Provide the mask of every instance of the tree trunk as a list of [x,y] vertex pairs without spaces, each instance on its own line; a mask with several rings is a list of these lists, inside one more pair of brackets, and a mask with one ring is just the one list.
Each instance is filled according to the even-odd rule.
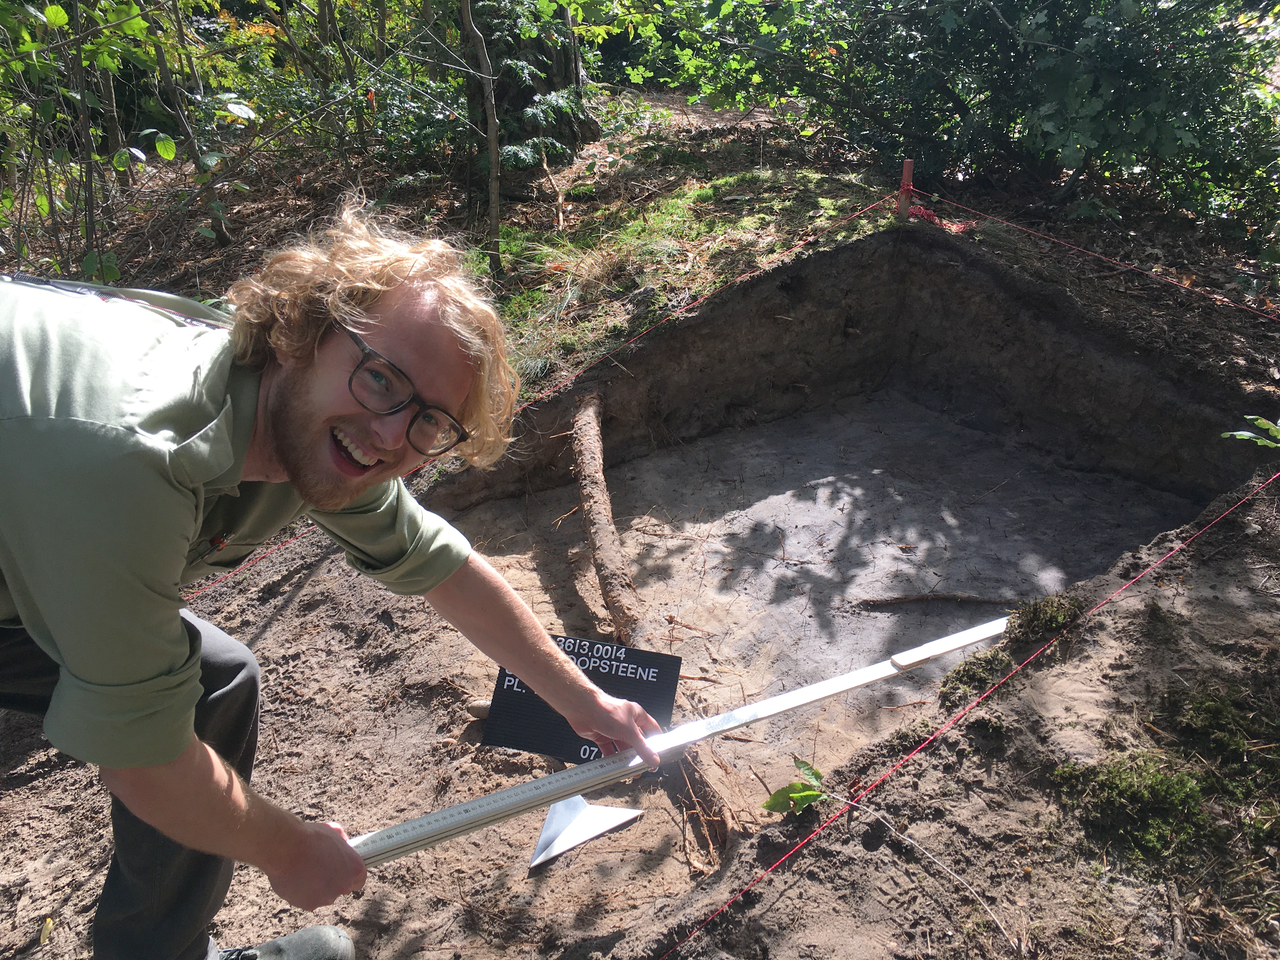
[[186,61],[188,72],[190,79],[195,85],[197,95],[202,97],[204,93],[202,81],[198,71],[186,37],[181,9],[177,0],[173,0],[171,5],[176,39]]
[[381,66],[386,60],[386,41],[387,7],[386,0],[376,0],[375,6],[376,12],[375,35],[375,62]]
[[477,59],[479,78],[483,94],[489,162],[489,256],[491,273],[497,279],[501,279],[503,273],[499,247],[499,208],[500,169],[501,159],[492,67],[484,38],[473,22],[470,0],[460,0],[460,9],[464,32],[471,38]]
[[604,478],[601,433],[601,401],[598,394],[592,393],[583,398],[574,419],[573,435],[574,471],[579,483],[584,520],[603,597],[613,622],[615,640],[629,646],[644,636],[642,608],[628,569],[629,563],[615,528],[608,489]]
[[[541,123],[524,118],[525,111],[541,96],[566,89],[581,93],[583,76],[581,57],[569,9],[562,8],[559,25],[555,25],[551,34],[517,39],[513,47],[492,50],[492,54],[498,61],[521,60],[534,66],[537,71],[526,81],[509,71],[502,71],[495,83],[495,99],[498,115],[520,130],[513,138],[520,141],[546,137],[555,140],[573,153],[584,144],[598,140],[601,135],[601,127],[580,105],[574,114],[560,112],[551,122]],[[490,26],[491,35],[498,32]]]
[[70,7],[70,23],[75,39],[72,67],[73,82],[78,93],[76,101],[80,132],[82,155],[82,201],[84,205],[85,229],[85,253],[96,253],[96,204],[93,185],[94,173],[94,144],[92,138],[88,113],[86,72],[84,68],[80,8],[78,0],[72,0]]
[[[114,77],[110,70],[103,68],[97,72],[99,98],[103,107],[103,122],[109,154],[114,168],[114,159],[120,151],[126,149],[126,141],[120,126],[115,94]],[[123,167],[116,170],[118,180],[127,186],[132,185],[132,158],[130,157]]]
[[152,40],[162,85],[171,103],[170,111],[179,125],[184,141],[184,149],[192,161],[197,176],[206,175],[199,189],[199,199],[209,209],[210,221],[209,225],[219,246],[228,246],[233,242],[227,230],[225,219],[219,207],[209,171],[203,170],[200,149],[185,111],[185,105],[170,70],[165,52],[159,38],[159,32],[154,19],[150,14],[144,12],[142,16]]
[[[364,100],[359,91],[354,63],[349,47],[346,43],[337,24],[336,11],[331,0],[320,0],[319,6],[328,11],[327,17],[332,41],[339,51],[348,85],[352,92],[356,97],[353,107],[356,123],[357,143],[363,152],[368,153],[368,146],[364,113]],[[346,167],[348,159],[344,154],[343,160]]]

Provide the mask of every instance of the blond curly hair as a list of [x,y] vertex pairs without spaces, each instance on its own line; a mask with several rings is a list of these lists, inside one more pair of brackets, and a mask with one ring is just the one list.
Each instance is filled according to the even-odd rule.
[[483,468],[497,460],[507,448],[519,378],[507,360],[505,330],[496,312],[465,273],[458,252],[443,240],[414,237],[372,217],[362,197],[348,196],[330,225],[271,255],[258,275],[233,283],[226,298],[234,307],[233,339],[237,364],[262,370],[277,353],[309,364],[334,322],[359,332],[374,324],[367,312],[387,291],[411,282],[429,295],[439,319],[456,334],[474,369],[473,385],[457,417],[471,436],[452,452]]

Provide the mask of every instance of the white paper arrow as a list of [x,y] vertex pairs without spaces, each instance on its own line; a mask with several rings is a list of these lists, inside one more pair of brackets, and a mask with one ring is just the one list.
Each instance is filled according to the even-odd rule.
[[580,794],[551,804],[530,864],[532,868],[594,838],[641,816],[644,810],[589,804]]

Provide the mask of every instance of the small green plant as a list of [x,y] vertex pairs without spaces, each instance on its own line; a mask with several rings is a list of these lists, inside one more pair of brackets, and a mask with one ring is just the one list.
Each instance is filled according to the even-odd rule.
[[897,754],[903,754],[916,749],[928,740],[934,733],[934,727],[926,718],[920,717],[912,723],[898,729],[886,738],[885,742],[889,752]]
[[1256,427],[1269,433],[1273,439],[1269,439],[1254,432],[1246,430],[1225,432],[1220,435],[1224,438],[1231,438],[1245,440],[1250,440],[1261,446],[1276,448],[1280,447],[1280,426],[1259,416],[1246,415],[1245,419]]
[[785,813],[792,812],[798,814],[813,803],[831,798],[823,786],[823,775],[817,768],[796,756],[794,763],[802,779],[773,792],[762,805],[763,809],[773,812]]

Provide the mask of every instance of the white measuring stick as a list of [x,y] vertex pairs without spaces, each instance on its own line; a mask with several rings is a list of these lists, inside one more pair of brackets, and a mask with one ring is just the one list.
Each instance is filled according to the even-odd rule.
[[[349,842],[371,867],[575,796],[627,779],[643,771],[644,763],[632,749],[569,768],[358,837]],[[647,739],[648,746],[664,759],[693,743],[803,706],[812,704],[908,670],[926,661],[1002,633],[1008,618],[1002,618],[894,655],[889,660],[746,705],[720,715],[687,723]]]

